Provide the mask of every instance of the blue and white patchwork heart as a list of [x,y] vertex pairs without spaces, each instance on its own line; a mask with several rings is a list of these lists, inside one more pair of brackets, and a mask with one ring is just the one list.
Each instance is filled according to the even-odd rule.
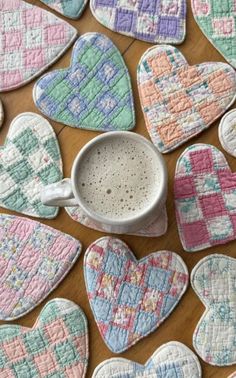
[[197,326],[194,332],[193,339],[193,346],[202,359],[211,365],[224,366],[232,365],[236,363],[236,259],[227,256],[214,254],[202,259],[194,268],[191,275],[191,283],[193,288],[205,306],[206,309]]
[[118,239],[110,237],[105,237],[96,241],[87,249],[84,260],[84,272],[87,291],[91,307],[101,335],[109,349],[115,353],[123,352],[156,329],[170,314],[175,308],[188,286],[188,270],[182,259],[175,253],[168,251],[156,252],[138,261],[125,243]]
[[74,47],[71,64],[70,68],[53,71],[40,78],[35,85],[33,93],[34,102],[41,112],[50,118],[56,121],[72,127],[98,131],[131,130],[135,125],[135,117],[132,90],[129,73],[122,56],[119,51],[110,39],[103,34],[95,33],[87,33],[78,39]]
[[137,363],[123,358],[112,358],[105,361],[98,366],[94,372],[92,378],[135,378],[140,377],[157,378],[201,378],[202,374],[201,371],[201,367],[198,359],[192,351],[182,343],[172,341],[159,347],[149,360],[143,365]]
[[86,5],[88,0],[41,0],[41,2],[45,4],[59,13],[66,17],[73,19],[78,19],[83,11]]

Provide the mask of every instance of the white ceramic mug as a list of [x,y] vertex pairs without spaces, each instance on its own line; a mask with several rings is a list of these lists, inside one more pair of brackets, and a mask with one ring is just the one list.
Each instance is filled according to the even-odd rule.
[[[155,221],[158,217],[165,204],[167,195],[167,169],[163,158],[154,145],[145,138],[135,133],[121,131],[123,132],[108,132],[98,136],[93,139],[84,146],[78,154],[73,163],[71,174],[71,179],[67,178],[59,182],[44,187],[41,193],[41,200],[44,205],[65,207],[72,206],[79,206],[89,218],[105,231],[117,233],[128,233],[137,231]],[[158,182],[154,182],[155,188],[155,192],[152,190],[153,199],[150,204],[139,213],[132,216],[116,218],[102,214],[92,209],[86,201],[80,188],[80,168],[84,173],[84,167],[82,170],[82,165],[87,159],[92,161],[95,151],[101,148],[108,149],[112,146],[121,146],[121,142],[125,144],[125,152],[129,153],[129,145],[141,149],[145,157],[144,162],[152,161],[152,166],[157,168],[158,174],[154,173],[153,177],[158,177]],[[113,166],[112,160],[116,159],[116,155],[112,155],[111,159],[107,159],[105,170],[112,172]],[[127,171],[130,161],[129,159],[125,165],[124,170],[114,171],[114,175],[117,173],[126,175],[127,180]],[[102,183],[99,188],[99,194],[104,189],[104,199],[109,191]],[[138,165],[133,174],[136,179],[139,184],[139,172]],[[147,190],[148,186],[143,185],[142,189]],[[133,163],[133,169],[135,162],[134,157],[132,157]],[[109,202],[108,207],[111,208],[112,202]],[[150,177],[146,177],[150,184]],[[128,198],[135,197],[135,193]],[[129,200],[125,199],[126,203],[126,207]],[[136,164],[142,164],[141,160]],[[92,162],[89,167],[92,169]],[[124,181],[121,176],[121,183]],[[85,169],[89,166],[85,164]],[[139,198],[142,200],[139,193]]]

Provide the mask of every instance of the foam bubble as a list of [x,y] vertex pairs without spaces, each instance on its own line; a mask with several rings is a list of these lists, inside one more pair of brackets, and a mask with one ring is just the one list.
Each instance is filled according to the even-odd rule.
[[83,159],[79,167],[78,178],[78,188],[85,203],[91,210],[107,218],[115,220],[122,219],[129,219],[142,213],[154,202],[160,181],[160,172],[155,159],[153,152],[141,144],[128,138],[116,138],[104,140],[90,150]]

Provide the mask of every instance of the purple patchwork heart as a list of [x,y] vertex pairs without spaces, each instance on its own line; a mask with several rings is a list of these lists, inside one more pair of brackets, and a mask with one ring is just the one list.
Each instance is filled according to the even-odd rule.
[[92,310],[100,332],[105,342],[111,351],[115,353],[123,352],[156,329],[166,319],[176,306],[184,293],[188,285],[188,273],[187,268],[183,261],[177,254],[167,251],[156,252],[138,261],[125,243],[120,240],[109,237],[104,237],[93,243],[86,252],[84,260],[84,272],[88,296]]

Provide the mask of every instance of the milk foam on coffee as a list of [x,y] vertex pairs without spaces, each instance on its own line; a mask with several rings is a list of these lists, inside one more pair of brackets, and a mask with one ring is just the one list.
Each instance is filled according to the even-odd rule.
[[82,198],[85,203],[90,209],[98,214],[110,219],[117,220],[121,220],[130,219],[141,214],[146,210],[154,203],[158,189],[158,184],[160,181],[160,169],[155,159],[154,152],[146,146],[129,138],[120,138],[109,138],[92,147],[86,154],[79,166],[78,178],[78,188]]

